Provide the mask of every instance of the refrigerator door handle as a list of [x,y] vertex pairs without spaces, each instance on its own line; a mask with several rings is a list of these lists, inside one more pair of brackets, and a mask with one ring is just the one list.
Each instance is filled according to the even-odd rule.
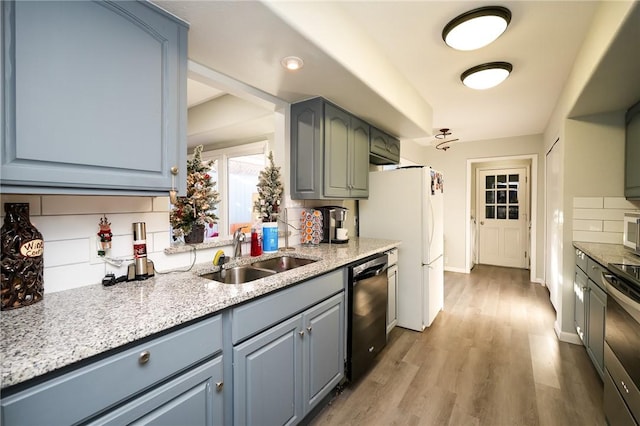
[[432,268],[432,265],[436,262],[441,258],[444,256],[442,254],[440,255],[429,263],[422,263],[422,266],[426,266],[430,268]]

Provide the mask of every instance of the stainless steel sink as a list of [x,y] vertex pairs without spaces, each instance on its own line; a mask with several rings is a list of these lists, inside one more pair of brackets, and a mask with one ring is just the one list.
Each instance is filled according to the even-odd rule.
[[281,256],[255,262],[249,265],[234,267],[215,272],[200,275],[201,277],[223,283],[232,284],[242,284],[299,267],[316,262],[317,260],[287,256]]
[[240,284],[245,283],[276,274],[276,271],[252,267],[253,266],[240,266],[221,270],[217,272],[209,273],[200,276],[204,278],[228,284]]
[[254,268],[255,267],[271,270],[278,272],[282,272],[302,266],[312,263],[316,262],[316,260],[310,259],[293,257],[289,256],[282,256],[255,262],[251,264]]

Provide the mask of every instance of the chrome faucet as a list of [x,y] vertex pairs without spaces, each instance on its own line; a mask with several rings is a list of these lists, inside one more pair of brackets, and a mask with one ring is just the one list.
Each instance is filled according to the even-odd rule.
[[241,227],[237,229],[236,229],[233,235],[233,256],[236,257],[241,257],[242,253],[242,249],[241,243],[245,241],[246,237],[244,233],[243,234],[242,229]]

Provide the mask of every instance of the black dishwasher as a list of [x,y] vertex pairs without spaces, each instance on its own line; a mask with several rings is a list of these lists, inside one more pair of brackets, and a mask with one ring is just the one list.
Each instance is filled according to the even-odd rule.
[[380,254],[365,259],[359,263],[355,263],[349,267],[348,306],[347,355],[347,379],[353,382],[357,381],[371,366],[375,357],[386,344],[386,324],[388,291],[387,270],[388,263],[386,254]]

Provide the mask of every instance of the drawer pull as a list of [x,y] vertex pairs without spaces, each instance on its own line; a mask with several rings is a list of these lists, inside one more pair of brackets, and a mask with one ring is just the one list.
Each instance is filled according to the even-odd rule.
[[309,326],[308,325],[307,330],[310,334],[312,330],[312,328],[313,327]]
[[223,382],[217,382],[215,383],[216,389],[217,393],[218,392],[222,391],[224,384]]
[[303,331],[305,330],[302,330],[297,333],[302,337],[304,337],[305,332]]
[[143,365],[147,363],[150,359],[150,352],[148,351],[144,351],[140,353],[139,358],[138,360],[140,365]]

